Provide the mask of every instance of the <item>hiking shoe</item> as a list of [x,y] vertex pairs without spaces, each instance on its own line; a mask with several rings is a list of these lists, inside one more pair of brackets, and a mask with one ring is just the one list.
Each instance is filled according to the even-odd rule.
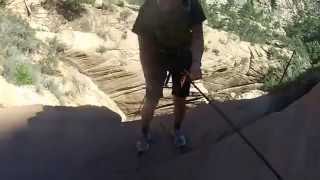
[[174,136],[174,142],[176,147],[179,148],[186,146],[187,142],[185,135],[180,131],[182,130],[176,130]]
[[147,152],[150,148],[151,140],[152,142],[150,134],[146,136],[142,136],[141,139],[138,140],[136,144],[137,151],[138,153],[142,153]]

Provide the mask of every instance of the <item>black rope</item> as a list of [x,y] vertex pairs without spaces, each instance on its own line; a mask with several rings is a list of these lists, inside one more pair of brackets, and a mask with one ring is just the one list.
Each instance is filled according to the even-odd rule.
[[[242,134],[242,133],[228,116],[216,105],[213,102],[206,94],[202,92],[200,88],[191,80],[190,81],[191,83],[204,98],[208,101],[210,106],[215,110],[216,110],[221,117],[227,122],[234,132],[236,132],[243,140],[254,152],[264,163],[270,171],[274,174],[277,179],[278,180],[283,180],[283,179],[279,173],[273,168],[271,164],[264,156],[249,140],[246,136]],[[145,97],[144,97],[139,108],[140,114],[144,103],[145,99]],[[165,84],[168,84],[169,78],[170,78],[170,74],[169,74],[166,79]],[[190,74],[189,72],[185,70],[185,72],[187,75],[190,80]]]
[[278,84],[281,84],[288,70],[289,66],[290,66],[294,56],[296,53],[296,51],[294,50],[291,57],[286,66],[283,73],[281,78]]
[[[259,150],[248,140],[236,126],[230,118],[216,105],[213,102],[207,95],[203,93],[199,87],[192,81],[190,80],[192,85],[196,88],[203,97],[208,101],[212,108],[216,110],[221,117],[229,124],[233,131],[237,133],[244,141],[255,153],[264,163],[271,172],[275,175],[278,180],[283,180],[283,179],[279,173],[275,170],[269,162]],[[187,71],[185,71],[189,79],[191,79],[190,77],[190,73]]]

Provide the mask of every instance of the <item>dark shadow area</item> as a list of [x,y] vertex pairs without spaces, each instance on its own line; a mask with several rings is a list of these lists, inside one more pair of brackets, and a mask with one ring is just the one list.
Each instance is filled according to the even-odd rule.
[[[235,139],[234,133],[225,121],[210,106],[203,104],[197,108],[189,110],[183,127],[190,140],[191,151],[183,155],[174,150],[172,138],[169,132],[173,125],[173,115],[156,117],[152,125],[152,131],[155,141],[149,153],[140,158],[136,157],[135,144],[136,140],[139,136],[140,121],[121,123],[121,117],[107,108],[91,106],[73,107],[44,107],[44,110],[29,120],[25,127],[17,129],[9,138],[0,140],[0,180],[11,180],[29,179],[36,180],[68,180],[72,179],[85,180],[90,179],[131,180],[152,179],[152,172],[160,167],[164,167],[172,162],[178,163],[181,159],[185,159],[189,166],[201,166],[203,161],[207,161],[209,152],[221,153],[225,155],[228,151],[218,149],[228,148],[230,139]],[[285,91],[249,100],[233,101],[217,104],[239,128],[244,130],[262,122],[267,122],[265,117],[275,111],[269,111],[273,109],[279,111],[288,106],[298,98],[302,96],[314,86],[311,82],[312,86],[302,87],[300,83],[294,90],[289,89]],[[261,166],[265,175],[267,170],[250,149],[244,146],[240,139],[236,138],[239,142],[231,147],[241,147],[242,159],[247,157],[253,161],[256,166]],[[294,98],[289,100],[285,98],[287,104],[278,107],[279,99],[289,95]],[[226,167],[234,162],[228,161],[223,165]],[[231,171],[241,166],[238,162]],[[191,159],[187,157],[196,157],[196,163]],[[176,176],[173,172],[171,178]],[[231,148],[229,153],[234,153]],[[165,125],[163,129],[160,124]],[[263,141],[270,141],[269,138]],[[251,168],[247,168],[248,173]],[[277,108],[269,108],[275,106]]]
[[[320,81],[320,71],[316,70],[309,70],[300,77],[296,81],[280,86],[272,91],[267,95],[262,96],[254,99],[235,101],[229,101],[222,104],[222,111],[224,106],[228,106],[229,103],[232,107],[235,104],[240,104],[237,106],[241,107],[244,112],[247,111],[251,112],[254,111],[260,112],[256,116],[252,116],[245,120],[240,119],[240,122],[236,116],[232,118],[235,122],[237,124],[237,128],[240,129],[246,128],[248,126],[255,123],[258,120],[264,117],[277,112],[281,112],[293,103],[298,100],[302,97],[310,92]],[[225,132],[221,134],[221,136],[217,139],[217,143],[225,138],[234,134],[233,130],[230,129]],[[225,113],[232,116],[232,112],[227,112]]]
[[276,88],[270,92],[271,96],[273,96],[274,101],[272,105],[273,106],[270,106],[269,112],[278,112],[282,110],[296,100],[300,98],[307,93],[320,82],[320,67],[316,68],[313,68],[308,70],[304,73],[299,76],[295,81],[286,83]]
[[[84,106],[82,107],[45,107],[43,112],[38,113],[36,117],[28,120],[27,126],[14,132],[10,139],[5,139],[0,142],[0,179],[7,180],[11,180],[30,179],[34,180],[47,179],[45,180],[54,179],[94,179],[99,178],[102,173],[104,178],[118,173],[113,171],[113,166],[120,167],[119,163],[125,164],[125,157],[119,149],[123,149],[126,144],[122,144],[123,140],[127,139],[128,129],[122,128],[120,116],[106,108],[90,106]],[[100,169],[99,163],[92,163],[101,154],[105,154],[110,157],[104,157],[108,161],[102,164]],[[133,144],[128,144],[126,148],[133,147]]]
[[[193,142],[197,142],[196,148],[190,153],[154,168],[149,169],[147,179],[159,180],[164,179],[170,180],[181,179],[199,179],[203,180],[218,179],[223,179],[230,180],[234,179],[259,180],[275,180],[277,179],[266,166],[244,142],[239,136],[233,133],[217,141],[217,140],[228,128],[215,112],[209,111],[208,106],[203,106],[196,110],[198,113],[190,113],[188,119],[187,128],[189,133],[192,133]],[[319,92],[320,85],[316,86],[309,93],[280,112],[271,114],[258,119],[249,125],[243,127],[242,132],[266,158],[277,172],[282,176],[284,180],[299,180],[303,179],[307,180],[311,180],[320,178],[320,174],[318,170],[320,166],[319,146],[314,139],[320,137],[319,130],[319,112],[318,106],[320,97]],[[218,104],[238,126],[242,125],[255,117],[261,116],[263,111],[259,111],[263,104],[267,107],[271,101],[267,99],[268,95],[257,99],[242,101],[224,103]],[[210,118],[211,121],[205,118]]]

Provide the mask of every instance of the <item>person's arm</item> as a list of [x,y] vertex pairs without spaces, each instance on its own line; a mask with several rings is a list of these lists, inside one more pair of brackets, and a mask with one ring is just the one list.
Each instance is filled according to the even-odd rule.
[[201,61],[204,50],[204,40],[202,23],[199,24],[197,24],[192,27],[192,42],[191,46],[192,58],[192,65],[190,69],[191,77],[192,80],[202,79],[201,66]]
[[150,14],[148,14],[146,10],[148,7],[148,2],[151,2],[149,1],[145,1],[145,2],[141,7],[138,14],[137,18],[133,26],[132,30],[138,37],[139,49],[140,55],[140,59],[145,72],[146,69],[145,66],[146,63],[151,63],[150,59],[154,58],[153,56],[155,51],[155,47],[152,33],[150,30]]
[[193,62],[191,68],[190,67],[191,79],[194,80],[200,79],[202,78],[201,67],[201,61],[204,49],[204,44],[203,27],[203,23],[206,19],[205,15],[200,3],[199,4],[199,0],[191,0],[191,22],[192,40],[191,49]]

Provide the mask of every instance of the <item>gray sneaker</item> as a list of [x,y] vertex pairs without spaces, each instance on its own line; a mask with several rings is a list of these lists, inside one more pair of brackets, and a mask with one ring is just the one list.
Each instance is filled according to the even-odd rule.
[[136,144],[137,151],[138,153],[142,153],[147,152],[150,148],[151,140],[152,142],[150,134],[146,136],[142,136],[141,139],[138,140]]
[[185,135],[180,131],[182,130],[176,130],[174,136],[174,142],[176,147],[179,148],[186,146],[187,142]]

